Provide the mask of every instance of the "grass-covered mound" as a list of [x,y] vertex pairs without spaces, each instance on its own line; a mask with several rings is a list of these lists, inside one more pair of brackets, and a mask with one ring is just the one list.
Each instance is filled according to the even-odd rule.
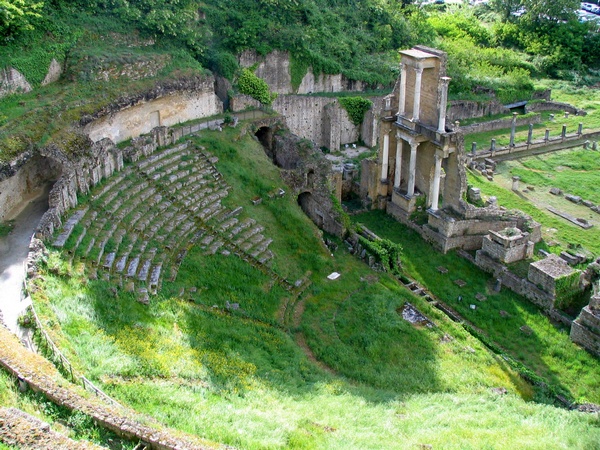
[[[452,448],[496,448],[569,446],[584,448],[592,446],[600,437],[596,418],[526,401],[537,395],[503,360],[489,352],[480,342],[385,273],[376,273],[348,253],[341,241],[332,256],[322,243],[319,233],[290,194],[252,206],[249,198],[282,185],[277,171],[256,141],[232,128],[221,133],[204,131],[197,140],[220,159],[216,165],[233,191],[223,202],[244,206],[245,213],[264,226],[264,234],[273,238],[273,271],[290,280],[305,278],[311,283],[299,299],[294,299],[265,273],[231,254],[208,255],[198,247],[191,247],[175,281],[163,281],[163,288],[146,306],[136,302],[136,296],[104,280],[88,280],[83,263],[53,251],[35,287],[35,304],[44,324],[77,368],[117,399],[173,427],[242,448],[409,448],[422,444]],[[432,327],[417,327],[403,320],[399,310],[408,300],[436,325]],[[343,274],[336,282],[325,279],[333,270]],[[404,264],[409,264],[414,255],[407,251]],[[226,308],[227,302],[239,304],[239,308]],[[507,388],[505,396],[492,389]]]

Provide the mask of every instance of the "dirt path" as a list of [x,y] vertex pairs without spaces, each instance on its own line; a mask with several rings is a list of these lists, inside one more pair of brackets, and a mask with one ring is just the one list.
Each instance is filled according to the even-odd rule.
[[14,333],[18,335],[17,319],[20,314],[28,305],[27,301],[21,299],[21,288],[24,276],[24,270],[23,265],[27,257],[31,237],[45,211],[48,209],[48,187],[38,192],[32,197],[24,199],[26,203],[21,212],[16,215],[13,229],[8,236],[0,238],[0,311],[4,324]]

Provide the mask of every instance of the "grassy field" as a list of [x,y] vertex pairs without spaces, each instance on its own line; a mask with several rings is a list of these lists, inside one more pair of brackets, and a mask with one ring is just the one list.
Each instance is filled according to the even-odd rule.
[[[466,319],[484,332],[513,356],[557,387],[566,391],[577,401],[600,402],[600,386],[597,378],[600,362],[585,351],[571,342],[568,336],[568,330],[554,326],[533,304],[504,288],[499,294],[492,290],[494,279],[467,261],[453,253],[442,255],[422,241],[418,234],[381,212],[370,212],[355,216],[356,220],[364,224],[379,235],[400,243],[404,247],[403,269],[412,277],[428,288],[431,292],[458,312]],[[528,336],[519,329],[525,324],[534,331]],[[458,279],[466,281],[467,285],[461,288],[453,282]],[[449,269],[448,274],[442,274],[437,269],[438,265]],[[486,301],[479,301],[474,298],[479,293],[486,296]],[[475,304],[477,309],[471,310],[470,304]],[[508,315],[502,316],[499,311],[505,311]]]
[[[552,100],[571,104],[586,111],[586,116],[576,116],[571,114],[567,119],[561,111],[541,112],[542,122],[534,125],[533,140],[544,139],[545,130],[549,128],[551,137],[556,137],[560,135],[563,125],[567,125],[567,133],[572,134],[577,131],[579,122],[583,124],[583,133],[600,130],[600,90],[590,87],[579,87],[564,81],[543,80],[538,87],[552,88]],[[496,145],[500,147],[510,145],[510,128],[506,129],[465,135],[465,142],[469,149],[472,142],[476,142],[479,150],[489,149],[491,140],[496,138]],[[515,143],[523,143],[527,140],[528,132],[528,126],[521,126],[516,128]],[[550,120],[550,113],[555,116],[554,120]]]
[[[279,312],[290,296],[264,274],[233,255],[207,255],[192,247],[175,282],[166,282],[147,307],[135,301],[134,295],[115,289],[105,281],[87,279],[82,264],[52,252],[33,299],[44,324],[78,370],[102,386],[110,395],[167,425],[244,449],[349,449],[414,448],[420,445],[448,448],[593,448],[600,439],[600,427],[596,417],[537,403],[531,399],[544,400],[507,365],[463,329],[384,273],[376,273],[346,251],[342,241],[332,256],[322,243],[319,233],[290,194],[252,207],[248,199],[284,185],[257,141],[239,135],[239,130],[203,133],[198,140],[219,158],[218,167],[233,190],[225,202],[230,206],[244,205],[244,213],[265,227],[265,235],[273,238],[274,270],[291,280],[308,277],[311,284],[291,313],[292,321],[283,325]],[[540,325],[527,344],[522,336],[506,338],[502,343],[513,350],[524,349],[523,359],[535,355],[536,370],[582,399],[598,400],[597,363],[583,352],[569,355],[575,348]],[[516,319],[498,327],[500,334],[526,320],[533,327],[542,317],[524,303],[504,306]],[[432,328],[412,325],[401,318],[400,309],[408,300],[435,324]],[[411,262],[407,248],[405,266],[414,265],[415,275],[428,271],[432,256],[421,241],[421,257]],[[554,371],[550,364],[580,365],[579,371]],[[554,336],[544,343],[554,345],[547,353],[535,354],[545,336]],[[459,259],[446,263],[467,279]],[[333,270],[343,274],[336,282],[325,279]],[[238,311],[224,308],[226,301],[240,303]],[[506,395],[496,393],[493,388],[506,388]],[[374,222],[384,223],[383,219],[372,215]],[[483,306],[477,312],[487,316]]]
[[[112,445],[111,449],[128,449],[133,448],[132,444],[122,440],[112,433],[106,431],[93,423],[92,419],[79,412],[72,412],[65,408],[57,406],[39,394],[34,393],[30,390],[23,394],[18,391],[16,380],[3,371],[0,371],[0,406],[17,408],[51,425],[53,431],[63,434],[75,440],[83,440],[103,446]],[[0,450],[8,450],[17,449],[17,447],[9,446],[0,442]]]

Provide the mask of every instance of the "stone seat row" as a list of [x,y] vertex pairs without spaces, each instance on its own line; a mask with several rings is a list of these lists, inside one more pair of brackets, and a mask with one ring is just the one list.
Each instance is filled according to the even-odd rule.
[[[241,251],[264,265],[274,256],[268,248],[271,241],[262,235],[263,228],[250,218],[240,222],[237,217],[242,208],[230,210],[222,206],[221,199],[227,196],[229,187],[215,167],[216,158],[206,155],[202,148],[193,153],[186,143],[162,151],[125,169],[106,183],[92,199],[91,207],[78,210],[68,219],[53,245],[63,248],[78,223],[82,225],[72,244],[72,252],[88,260],[91,265],[104,271],[106,278],[112,274],[150,284],[150,290],[157,290],[165,264],[171,265],[171,278],[175,278],[188,248],[201,238],[200,246],[212,255],[224,246],[236,251]],[[104,251],[109,241],[113,243],[110,251]],[[87,246],[80,248],[87,236]],[[122,244],[127,234],[127,245]]]

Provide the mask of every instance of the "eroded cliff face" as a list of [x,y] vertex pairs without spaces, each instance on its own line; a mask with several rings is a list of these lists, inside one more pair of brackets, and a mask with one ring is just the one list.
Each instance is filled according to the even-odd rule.
[[215,81],[213,76],[201,76],[192,78],[172,81],[159,84],[153,89],[138,96],[124,97],[115,103],[100,110],[93,115],[84,117],[80,122],[84,132],[94,143],[106,138],[118,143],[148,133],[155,127],[164,126],[171,126],[181,123],[222,113],[223,105],[217,96],[214,89]]
[[241,67],[250,67],[256,65],[255,74],[266,81],[271,91],[280,94],[307,94],[323,92],[363,91],[366,86],[362,82],[349,79],[340,74],[326,75],[328,74],[313,74],[311,67],[303,78],[296,90],[292,85],[290,66],[290,56],[288,52],[280,51],[276,50],[264,56],[260,55],[255,50],[247,50],[242,53],[239,58],[239,63]]

